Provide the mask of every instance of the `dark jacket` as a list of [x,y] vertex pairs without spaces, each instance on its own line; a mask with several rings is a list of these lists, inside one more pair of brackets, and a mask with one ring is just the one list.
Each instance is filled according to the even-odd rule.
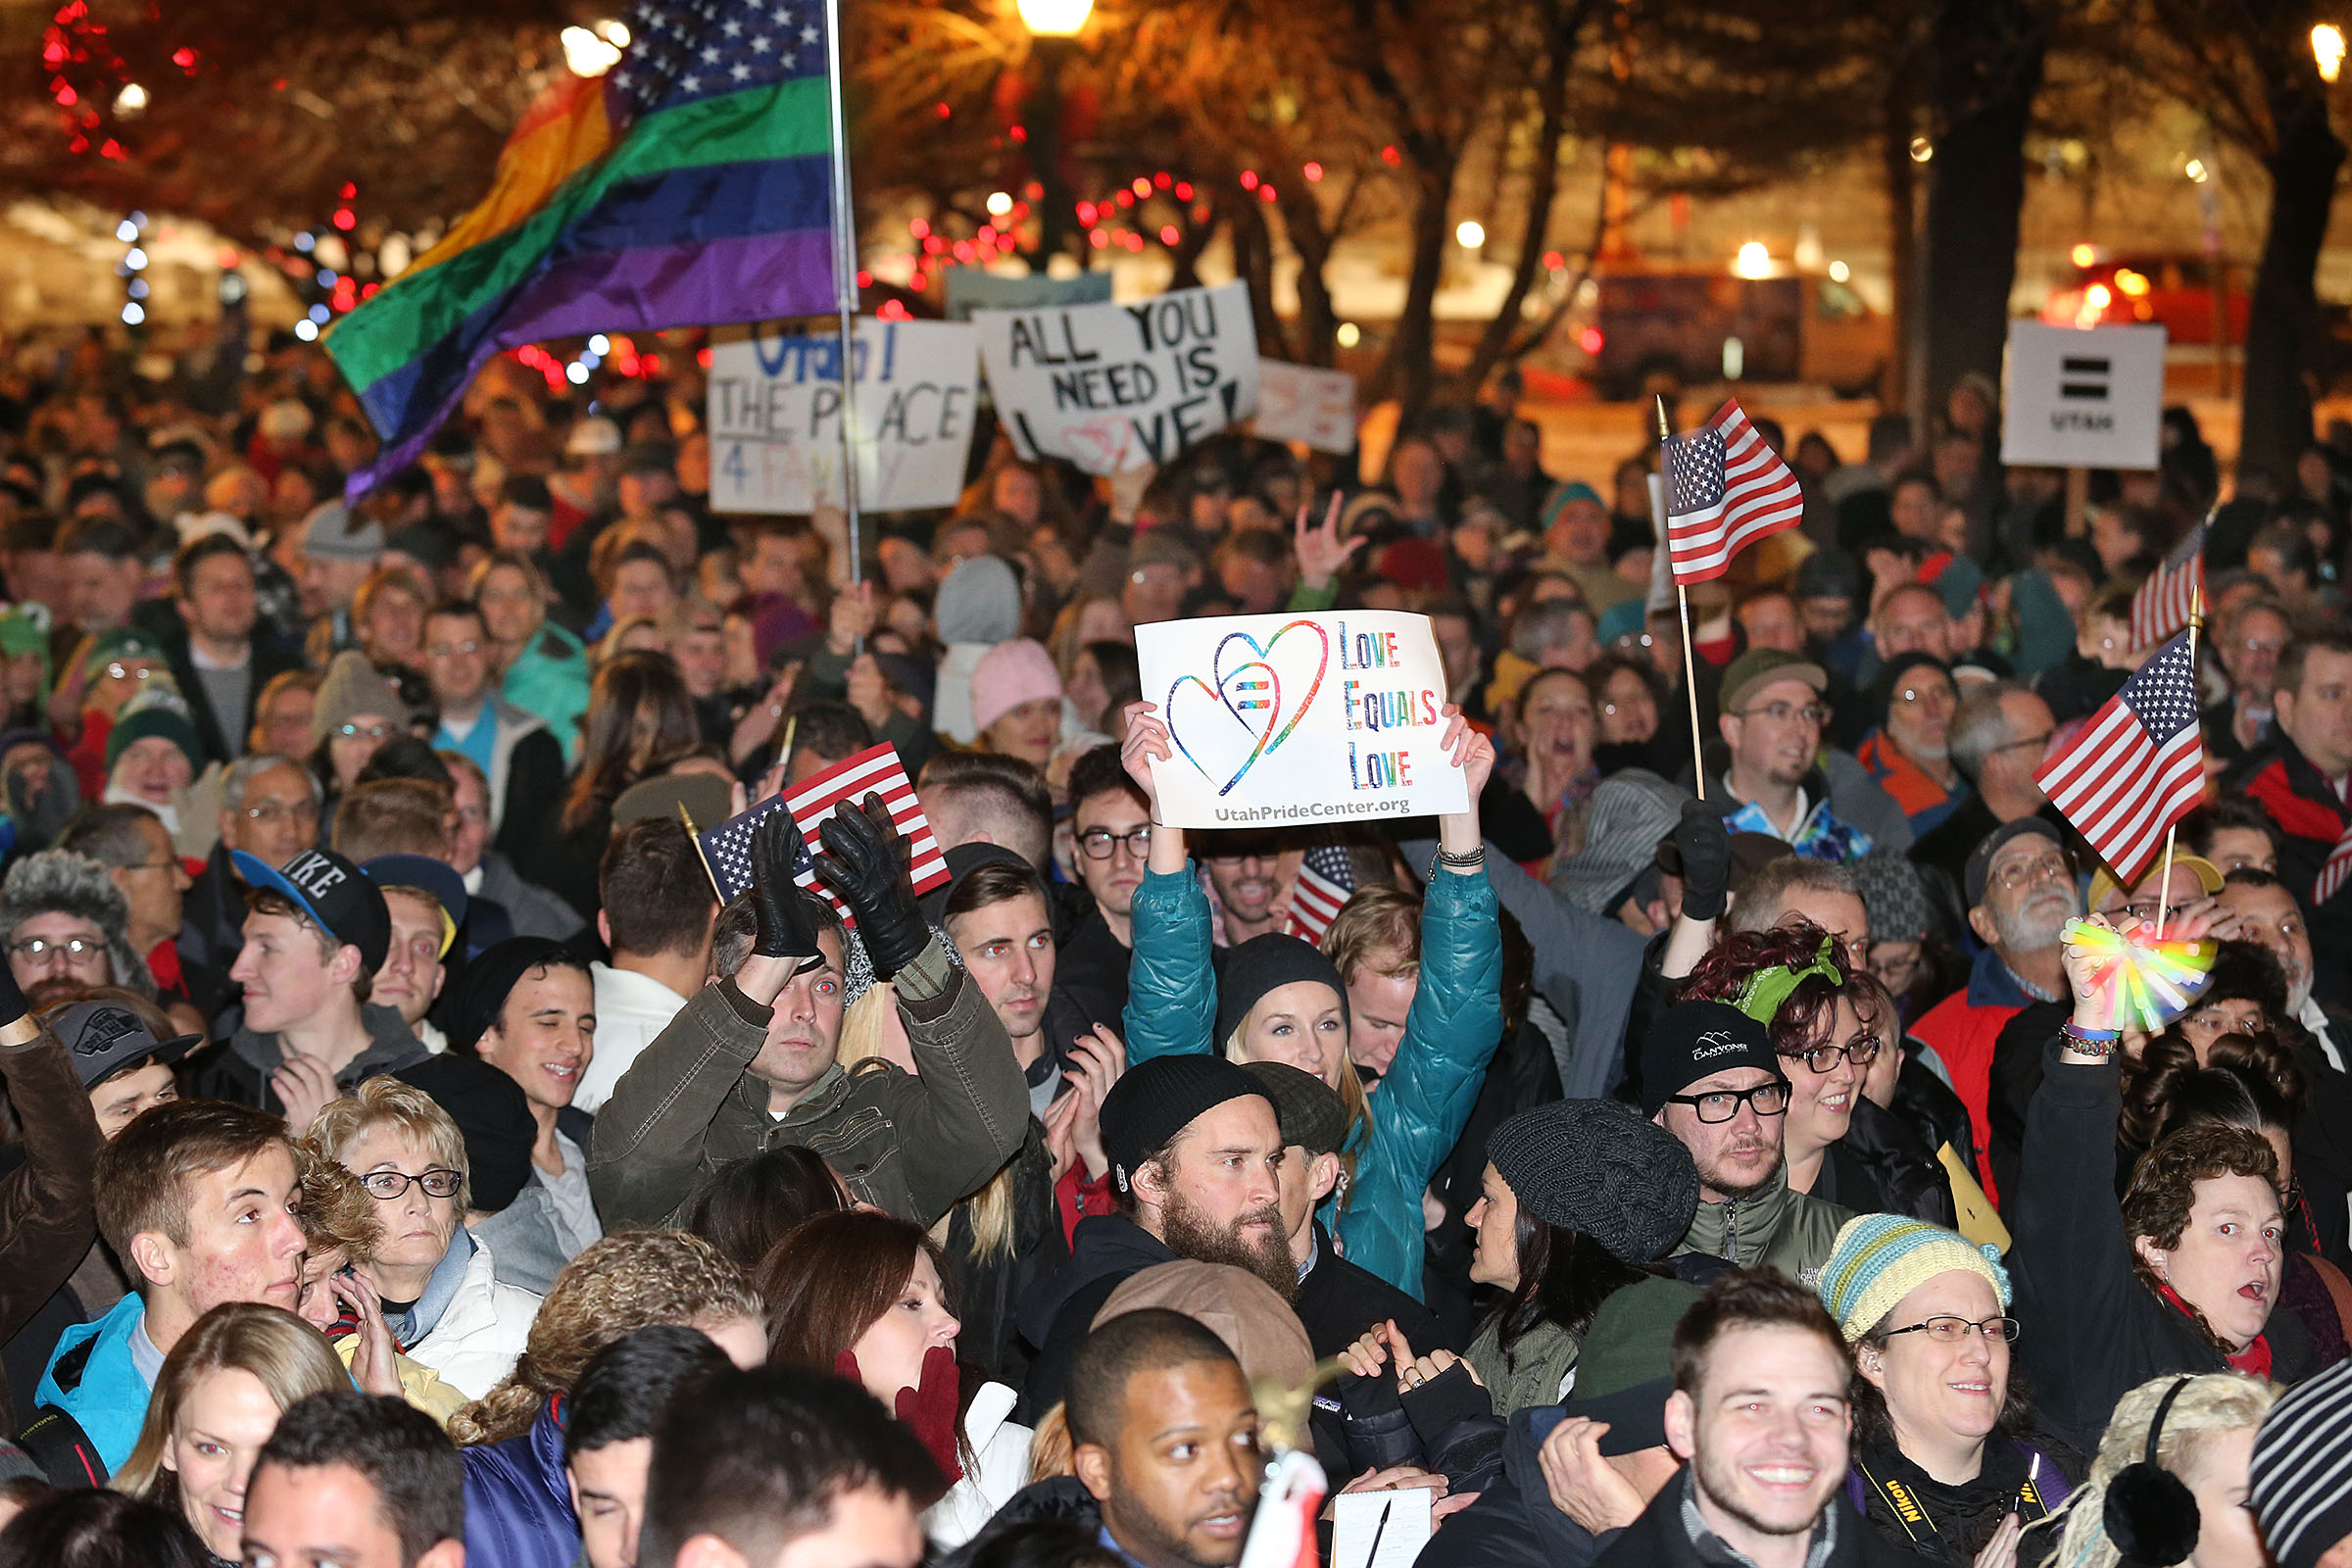
[[[1734,1556],[1717,1541],[1711,1552],[1702,1552],[1686,1526],[1683,1511],[1690,1484],[1688,1465],[1667,1484],[1636,1522],[1622,1531],[1596,1560],[1600,1568],[1728,1568],[1746,1559]],[[1907,1558],[1890,1550],[1842,1496],[1833,1496],[1815,1530],[1827,1527],[1836,1531],[1825,1568],[1916,1568]]]
[[244,900],[246,885],[236,876],[227,844],[218,842],[183,899],[183,922],[175,943],[184,975],[196,978],[206,992],[191,999],[207,1020],[214,1020],[238,1000],[238,990],[224,981],[242,948],[242,924],[248,912]]
[[1178,1254],[1129,1216],[1113,1213],[1081,1219],[1074,1232],[1070,1260],[1062,1270],[1035,1279],[1018,1303],[1015,1321],[1020,1337],[1036,1354],[1024,1388],[1021,1420],[1034,1428],[1038,1417],[1063,1396],[1069,1361],[1101,1309],[1120,1282],[1144,1269],[1176,1259]]
[[767,1086],[747,1071],[762,1045],[771,1009],[751,1001],[730,981],[699,991],[624,1073],[596,1117],[587,1172],[600,1216],[608,1229],[664,1224],[708,1173],[726,1161],[785,1144],[806,1146],[825,1159],[858,1200],[927,1227],[985,1182],[1020,1149],[1030,1123],[1026,1086],[1002,1023],[981,993],[934,941],[895,978],[898,1001],[920,1077],[892,1068],[850,1073],[836,1064],[778,1121],[769,1115]]
[[1951,1229],[1956,1225],[1956,1210],[1948,1179],[1934,1153],[1902,1117],[1857,1094],[1847,1134],[1828,1148],[1811,1195],[1857,1213],[1885,1212],[1900,1214]]
[[523,1435],[494,1444],[463,1448],[466,1562],[474,1568],[569,1568],[581,1548],[578,1521],[571,1503],[564,1465],[564,1396],[560,1393],[548,1401]]
[[[2304,904],[2329,855],[2352,817],[2331,784],[2281,729],[2278,729],[2227,771],[2222,781],[2226,792],[2242,793],[2264,808],[2283,836],[2277,874]],[[2352,887],[2346,887],[2311,911],[2310,935],[2316,955],[2339,955],[2352,950]],[[2352,972],[2344,963],[2321,961],[2315,965],[2314,990],[2324,1001],[2352,1004]]]
[[980,1533],[962,1546],[945,1555],[937,1568],[965,1568],[1002,1536],[1025,1526],[1045,1522],[1068,1523],[1080,1528],[1092,1539],[1102,1528],[1102,1506],[1076,1476],[1052,1476],[1029,1485],[1009,1498]]
[[[1425,1354],[1437,1348],[1459,1351],[1460,1342],[1419,1301],[1340,1255],[1321,1222],[1313,1222],[1317,1252],[1292,1302],[1318,1362],[1336,1356],[1373,1326],[1393,1320],[1416,1351]],[[1331,1457],[1348,1453],[1348,1434],[1338,1396],[1322,1389],[1315,1399],[1312,1422],[1318,1454],[1329,1468]],[[1365,1467],[1355,1463],[1350,1475]]]
[[199,769],[208,761],[229,762],[244,755],[255,703],[267,685],[280,673],[304,666],[298,651],[281,646],[265,626],[256,626],[250,648],[246,701],[243,710],[235,713],[216,713],[209,691],[192,662],[188,630],[181,623],[160,638],[163,655],[184,700],[203,754],[197,761]]
[[[24,1162],[0,1181],[0,1339],[12,1338],[58,1291],[85,1255],[95,1234],[93,1174],[103,1143],[87,1098],[65,1048],[45,1029],[26,1044],[0,1048],[0,1068],[13,1108],[24,1130]],[[0,1422],[15,1428],[12,1392],[0,1378]]]
[[1030,1357],[1017,1333],[1014,1316],[1023,1294],[1035,1279],[1051,1273],[1069,1259],[1043,1126],[1032,1116],[1023,1145],[1012,1160],[1012,1232],[1009,1250],[981,1256],[976,1248],[968,1204],[960,1203],[952,1211],[944,1249],[958,1282],[957,1312],[961,1327],[957,1340],[958,1357],[1017,1392],[1025,1383]]
[[1521,1410],[1511,1418],[1502,1447],[1500,1471],[1470,1507],[1446,1522],[1415,1560],[1415,1568],[1589,1568],[1623,1533],[1613,1530],[1596,1537],[1553,1504],[1539,1462],[1542,1445],[1566,1414],[1558,1404]]
[[[2055,1038],[2045,1046],[2042,1080],[2029,1112],[2018,1188],[2007,1208],[2014,1244],[2008,1259],[2016,1285],[2015,1313],[2026,1327],[2018,1343],[2022,1358],[2041,1394],[2041,1420],[2059,1439],[2085,1452],[2093,1452],[2121,1395],[2157,1376],[2227,1370],[2228,1360],[2188,1317],[2145,1287],[2132,1268],[2133,1251],[2115,1196],[2120,1081],[2113,1062],[2091,1065],[2062,1061]],[[2273,1311],[2266,1331],[2275,1381],[2291,1385],[2315,1371],[2309,1341],[2292,1312]]]
[[[278,1035],[261,1035],[243,1025],[241,1008],[233,1008],[219,1021],[227,1038],[187,1058],[178,1075],[183,1097],[223,1100],[255,1106],[282,1115],[285,1108],[269,1080],[285,1058]],[[429,1054],[395,1008],[363,1003],[360,1013],[371,1044],[335,1075],[338,1088],[349,1094],[365,1079],[405,1069],[427,1059]]]
[[[1996,1435],[1984,1444],[1980,1474],[1966,1483],[1950,1487],[1932,1478],[1888,1441],[1856,1439],[1845,1494],[1886,1544],[1909,1557],[1968,1568],[2006,1515],[2015,1511],[2026,1526],[2047,1518],[2069,1495],[2084,1470],[2081,1456],[2050,1440],[2009,1439]],[[2020,1549],[2021,1564],[2042,1560],[2055,1545],[2055,1531],[2045,1529],[2025,1537]]]
[[[1066,992],[1090,1016],[1114,1023],[1120,1019],[1127,1002],[1130,950],[1117,939],[1098,910],[1082,918],[1068,940],[1058,946],[1055,969],[1055,991]],[[1069,1043],[1056,1041],[1056,1049],[1066,1051]]]

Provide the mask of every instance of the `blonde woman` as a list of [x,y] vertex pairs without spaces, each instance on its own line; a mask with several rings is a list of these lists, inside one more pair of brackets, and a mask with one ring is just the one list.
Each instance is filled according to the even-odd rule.
[[[2186,1568],[2262,1568],[2269,1561],[2247,1503],[2251,1456],[2258,1428],[2278,1396],[2278,1386],[2242,1373],[2220,1372],[2155,1378],[2126,1393],[2115,1407],[2085,1483],[2074,1492],[2062,1513],[2063,1531],[2049,1568],[2116,1568],[2129,1549],[2140,1561],[2184,1563]],[[2181,1487],[2194,1501],[2193,1542],[2182,1553],[2180,1508],[2165,1506],[2164,1491],[2178,1495]],[[2139,1471],[2118,1489],[2110,1521],[2110,1490],[2124,1472],[2151,1458],[2177,1488]],[[2118,1541],[2112,1531],[2119,1524],[2135,1540]]]
[[424,1092],[392,1077],[365,1080],[356,1093],[322,1107],[309,1131],[318,1150],[355,1174],[375,1201],[383,1236],[360,1272],[380,1298],[385,1320],[411,1355],[471,1397],[481,1397],[506,1375],[522,1349],[541,1298],[496,1280],[491,1252],[460,1224],[469,1204],[468,1169],[463,1137],[452,1118]]
[[467,1399],[434,1371],[399,1351],[383,1319],[379,1297],[358,1269],[370,1261],[383,1233],[376,1200],[354,1175],[304,1138],[294,1144],[302,1190],[299,1219],[307,1241],[296,1312],[323,1335],[364,1392],[400,1396],[444,1426]]
[[246,1488],[259,1455],[285,1408],[310,1394],[350,1390],[351,1380],[325,1340],[306,1322],[281,1308],[234,1301],[210,1309],[179,1339],[158,1376],[137,1444],[109,1484],[114,1490],[177,1511],[196,1532],[215,1560],[238,1561]]

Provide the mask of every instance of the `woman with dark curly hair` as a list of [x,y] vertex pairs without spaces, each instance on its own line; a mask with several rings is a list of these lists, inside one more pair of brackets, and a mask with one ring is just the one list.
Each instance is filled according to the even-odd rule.
[[1886,1036],[1899,1032],[1897,1009],[1882,984],[1868,971],[1844,965],[1833,937],[1807,920],[1792,919],[1759,932],[1736,932],[1705,954],[1681,986],[1678,1001],[1726,1001],[1765,1025],[1791,1089],[1783,1127],[1785,1176],[1788,1188],[1858,1212],[1893,1212],[1950,1227],[1957,1217],[1950,1183],[1942,1166],[1908,1123],[1864,1096],[1862,1083],[1882,1053],[1901,1049]]

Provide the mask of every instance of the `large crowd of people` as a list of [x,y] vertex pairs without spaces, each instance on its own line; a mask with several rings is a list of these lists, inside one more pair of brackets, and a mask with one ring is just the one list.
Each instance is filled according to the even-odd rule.
[[[2000,466],[1995,390],[1972,379],[1925,420],[1878,419],[1861,454],[1757,420],[1802,481],[1806,515],[1675,606],[1653,590],[1652,446],[1606,474],[1550,475],[1513,379],[1410,420],[1369,470],[1229,432],[1115,484],[1023,460],[984,421],[963,503],[940,514],[722,515],[692,349],[562,390],[500,359],[418,463],[345,500],[376,439],[315,345],[195,330],[133,361],[101,334],[13,345],[0,376],[0,1064],[8,1120],[0,1184],[0,1567],[146,1568],[1236,1568],[1278,1449],[1311,1451],[1338,1492],[1428,1492],[1427,1568],[1823,1568],[1919,1559],[1959,1568],[2335,1568],[2352,1559],[2352,640],[2337,573],[2352,556],[2352,434],[2233,485],[2178,411],[2157,471],[2090,477]],[[1159,810],[1170,737],[1137,668],[1135,627],[1180,617],[1358,608],[1426,615],[1446,680],[1443,748],[1469,805],[1440,819],[1188,833]],[[2119,879],[2035,780],[2149,654],[2132,595],[2202,520],[2204,800],[2149,872]],[[721,889],[697,834],[884,742],[898,750],[948,871],[917,893],[902,829],[880,798],[847,799],[809,841],[768,814]],[[2211,985],[2156,1033],[2115,1030],[2077,918],[2215,943]],[[1346,900],[1326,922],[1298,896],[1305,868]]]

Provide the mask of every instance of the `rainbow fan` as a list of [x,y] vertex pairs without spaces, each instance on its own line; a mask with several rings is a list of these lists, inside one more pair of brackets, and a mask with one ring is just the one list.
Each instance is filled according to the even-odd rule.
[[2186,1012],[2209,985],[2219,944],[2211,940],[2188,941],[2158,937],[2152,921],[2140,921],[2122,931],[2077,918],[2064,927],[2063,942],[2083,949],[2094,961],[2090,976],[2093,999],[2104,1016],[2102,1027],[2155,1032]]

